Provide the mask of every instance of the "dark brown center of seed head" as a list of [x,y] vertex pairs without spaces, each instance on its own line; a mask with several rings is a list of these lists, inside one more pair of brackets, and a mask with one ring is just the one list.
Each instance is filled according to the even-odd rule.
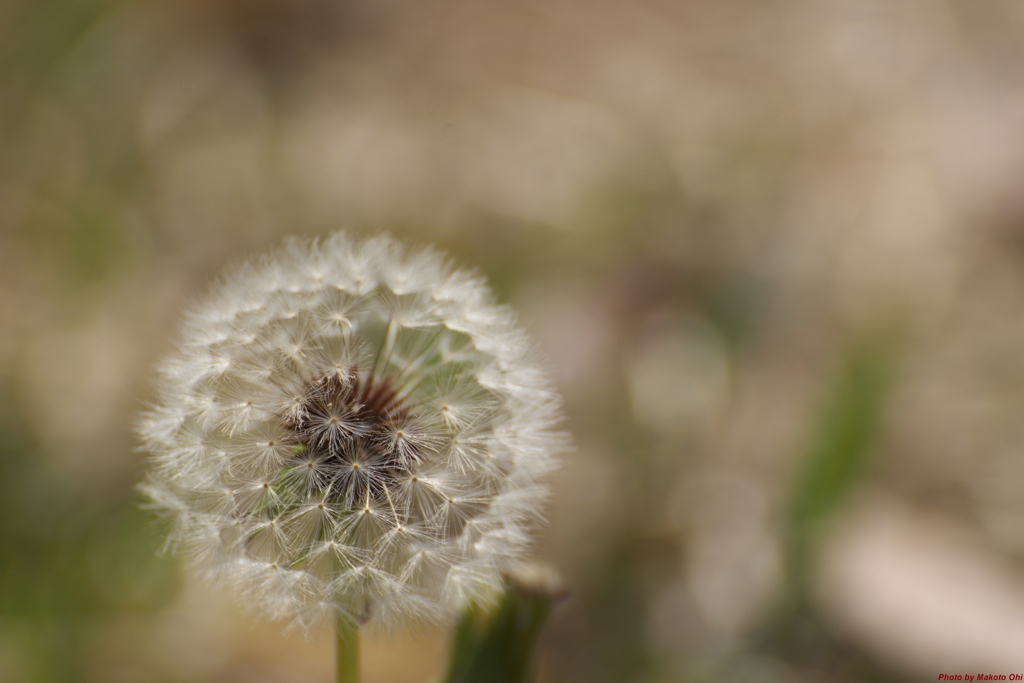
[[403,443],[403,449],[396,448],[396,436],[404,434],[401,427],[410,415],[410,408],[398,395],[398,391],[391,379],[363,379],[351,374],[347,379],[334,375],[315,380],[305,388],[299,407],[284,423],[290,432],[290,441],[297,446],[294,457],[296,465],[304,464],[313,476],[311,485],[321,490],[328,489],[330,498],[346,501],[350,507],[365,506],[370,501],[385,501],[398,480],[421,455],[414,444]]

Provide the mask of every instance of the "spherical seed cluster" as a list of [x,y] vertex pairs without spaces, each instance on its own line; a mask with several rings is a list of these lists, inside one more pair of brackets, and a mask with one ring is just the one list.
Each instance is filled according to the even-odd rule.
[[558,417],[558,400],[532,356],[531,346],[507,310],[494,304],[485,283],[431,251],[410,251],[387,237],[356,242],[339,233],[323,241],[289,240],[280,251],[231,270],[186,320],[177,350],[160,368],[156,400],[139,427],[154,462],[142,488],[154,505],[174,519],[171,544],[184,546],[197,566],[210,578],[241,590],[246,605],[304,627],[339,615],[385,625],[407,617],[443,619],[472,599],[486,599],[500,584],[500,576],[527,551],[530,527],[539,520],[546,491],[543,483],[560,439],[551,429]]

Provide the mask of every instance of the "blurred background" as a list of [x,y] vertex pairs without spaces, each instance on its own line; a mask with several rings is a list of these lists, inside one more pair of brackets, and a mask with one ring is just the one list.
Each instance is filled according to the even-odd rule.
[[[323,682],[331,679],[332,641],[281,634],[280,624],[249,624],[230,596],[215,594],[159,555],[160,531],[132,490],[145,466],[131,429],[156,361],[169,350],[179,312],[229,260],[293,234],[390,232],[415,243],[434,243],[487,274],[502,300],[514,304],[551,363],[576,446],[555,478],[550,521],[537,553],[560,569],[572,591],[543,634],[540,681],[574,683],[931,681],[941,673],[1024,674],[1024,5],[1016,0],[488,0],[0,0],[0,681]],[[447,636],[424,629],[364,644],[367,683],[429,681],[443,663]]]

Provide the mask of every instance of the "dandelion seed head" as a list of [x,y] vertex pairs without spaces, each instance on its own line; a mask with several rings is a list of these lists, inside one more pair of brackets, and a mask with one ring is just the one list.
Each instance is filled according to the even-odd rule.
[[414,251],[385,236],[357,242],[341,232],[322,241],[290,239],[279,250],[232,268],[187,315],[175,351],[159,366],[155,400],[141,419],[138,432],[153,461],[142,490],[151,505],[173,519],[168,545],[183,549],[202,576],[235,589],[255,612],[307,629],[338,614],[385,628],[407,618],[444,620],[470,600],[488,600],[500,589],[501,577],[528,553],[531,532],[542,518],[546,479],[563,440],[553,429],[559,418],[559,402],[534,357],[533,348],[507,308],[497,306],[481,278],[456,268],[435,251]]

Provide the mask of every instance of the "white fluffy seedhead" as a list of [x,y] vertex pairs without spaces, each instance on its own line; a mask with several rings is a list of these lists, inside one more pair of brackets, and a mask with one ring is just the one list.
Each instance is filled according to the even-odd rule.
[[559,415],[558,400],[533,358],[531,346],[507,310],[494,304],[485,283],[431,251],[413,251],[384,236],[358,243],[340,232],[323,241],[291,239],[280,250],[230,270],[186,319],[176,351],[161,365],[156,400],[138,428],[146,448],[153,454],[151,470],[142,488],[154,507],[173,518],[171,545],[182,545],[201,572],[215,581],[235,587],[255,611],[307,628],[326,618],[344,617],[385,626],[404,618],[444,619],[472,600],[487,600],[500,586],[501,578],[527,551],[531,527],[540,519],[547,475],[561,439],[551,430]]

